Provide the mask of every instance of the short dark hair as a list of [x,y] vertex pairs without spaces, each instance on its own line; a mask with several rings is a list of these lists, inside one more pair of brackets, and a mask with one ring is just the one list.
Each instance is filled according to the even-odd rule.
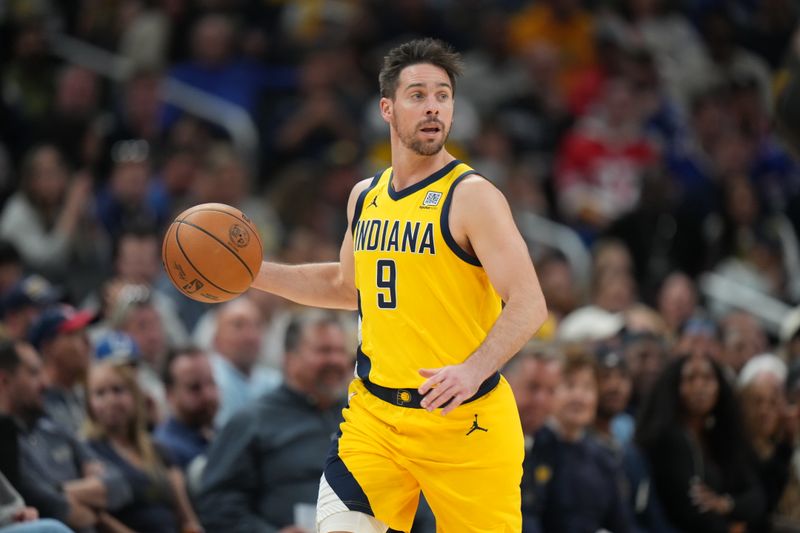
[[598,368],[597,359],[587,345],[581,344],[572,344],[564,347],[564,355],[562,371],[564,377],[573,375],[582,370],[586,369],[590,371],[596,382],[598,377]]
[[0,238],[0,265],[8,265],[13,264],[22,266],[22,258],[16,246],[9,241]]
[[333,311],[313,310],[308,310],[293,315],[290,320],[285,333],[284,344],[285,353],[290,353],[295,352],[301,343],[303,333],[307,328],[328,325],[334,325],[339,327],[343,327],[342,323],[337,315]]
[[0,370],[12,373],[18,368],[21,362],[16,343],[14,341],[4,338],[0,339]]
[[463,65],[461,57],[450,45],[440,40],[431,38],[426,38],[409,41],[394,48],[385,56],[383,66],[379,75],[379,81],[381,97],[394,98],[400,74],[403,69],[409,66],[417,64],[431,64],[441,68],[447,72],[454,94],[456,85],[456,77],[461,74]]
[[175,382],[174,375],[172,369],[174,362],[179,358],[185,356],[190,358],[203,356],[207,353],[200,348],[195,346],[190,345],[181,347],[175,348],[169,350],[165,359],[161,374],[162,379],[165,389],[171,389]]
[[531,344],[525,346],[503,366],[502,373],[507,376],[516,373],[523,362],[528,360],[535,361],[545,364],[556,363],[563,366],[563,355],[560,349],[553,345],[537,345]]
[[131,238],[135,240],[144,240],[151,239],[157,243],[160,243],[160,235],[158,230],[154,225],[144,222],[132,222],[123,226],[113,243],[112,252],[112,258],[116,261],[119,257],[123,240],[127,238]]

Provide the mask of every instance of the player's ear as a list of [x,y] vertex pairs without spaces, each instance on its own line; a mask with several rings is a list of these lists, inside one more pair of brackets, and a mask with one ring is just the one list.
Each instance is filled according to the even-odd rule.
[[379,103],[380,107],[381,115],[385,122],[391,123],[391,118],[393,111],[393,102],[390,98],[382,97]]

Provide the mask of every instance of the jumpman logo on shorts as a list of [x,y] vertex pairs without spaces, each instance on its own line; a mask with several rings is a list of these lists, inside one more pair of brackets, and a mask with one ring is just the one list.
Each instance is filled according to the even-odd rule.
[[478,423],[478,416],[479,415],[475,414],[473,424],[471,428],[466,434],[467,436],[477,430],[488,432],[487,428],[480,427]]

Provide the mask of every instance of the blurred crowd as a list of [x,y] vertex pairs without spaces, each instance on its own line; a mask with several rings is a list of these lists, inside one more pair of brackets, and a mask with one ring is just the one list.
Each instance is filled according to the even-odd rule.
[[[418,35],[443,38],[463,53],[467,70],[456,86],[456,114],[447,148],[503,189],[528,239],[550,312],[548,322],[504,371],[515,390],[527,439],[523,483],[524,532],[743,532],[800,531],[800,252],[800,164],[776,132],[773,102],[800,58],[799,5],[795,0],[326,0],[6,0],[0,3],[0,328],[0,531],[80,531],[226,531],[313,532],[315,492],[352,370],[356,338],[354,316],[306,311],[265,293],[251,292],[225,305],[211,306],[186,299],[169,282],[160,264],[161,236],[174,215],[197,203],[221,202],[241,208],[260,229],[267,259],[294,262],[335,260],[346,225],[345,206],[352,185],[390,163],[387,128],[378,114],[377,74],[384,54],[396,44]],[[255,158],[227,129],[225,117],[196,116],[164,89],[171,80],[238,107],[257,127]],[[433,532],[435,523],[423,500],[413,533]]]

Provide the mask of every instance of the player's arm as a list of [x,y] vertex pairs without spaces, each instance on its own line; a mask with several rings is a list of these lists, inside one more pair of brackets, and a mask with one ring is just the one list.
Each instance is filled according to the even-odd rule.
[[514,222],[508,203],[500,191],[483,178],[469,177],[456,187],[450,213],[451,232],[463,247],[477,256],[493,285],[505,303],[504,308],[483,342],[463,364],[437,369],[424,369],[421,374],[428,379],[419,389],[422,394],[430,392],[423,401],[423,406],[431,410],[441,406],[452,398],[451,402],[442,412],[446,414],[475,393],[481,383],[504,365],[532,336],[546,319],[547,313],[545,302],[527,246]]
[[357,310],[357,294],[354,281],[355,277],[352,235],[350,229],[357,200],[361,192],[368,187],[371,179],[358,182],[351,192],[347,207],[348,225],[341,247],[339,262],[295,265],[288,265],[264,261],[252,285],[254,288],[274,294],[304,305],[327,308]]

